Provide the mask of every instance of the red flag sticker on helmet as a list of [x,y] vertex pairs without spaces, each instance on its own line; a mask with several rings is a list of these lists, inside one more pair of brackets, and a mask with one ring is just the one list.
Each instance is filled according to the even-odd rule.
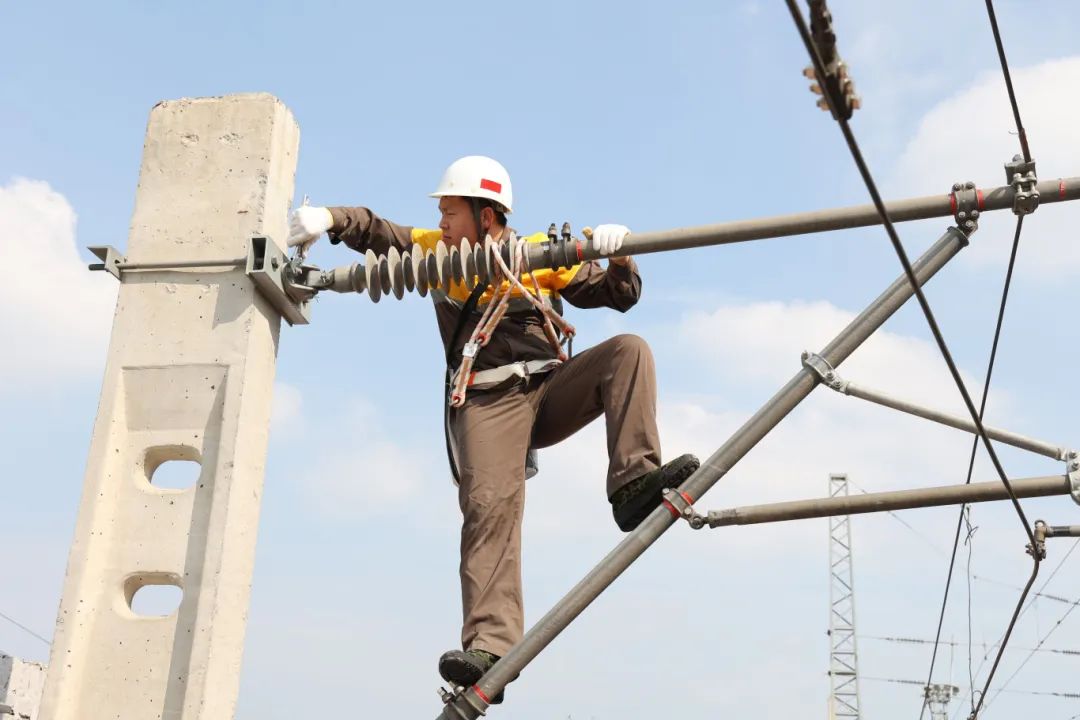
[[501,193],[502,189],[502,184],[489,179],[481,179],[480,188],[484,190],[488,190],[497,193]]

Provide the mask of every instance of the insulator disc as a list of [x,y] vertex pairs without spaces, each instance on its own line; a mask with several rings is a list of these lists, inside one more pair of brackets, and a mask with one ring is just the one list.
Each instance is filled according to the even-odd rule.
[[489,235],[485,238],[484,247],[484,252],[485,264],[488,270],[488,277],[483,281],[488,284],[493,284],[494,280],[497,275],[497,270],[498,266],[493,256],[497,249],[497,245]]
[[485,249],[485,245],[481,244],[473,249],[472,257],[478,281],[486,285],[488,282],[489,274],[488,257]]
[[412,254],[409,252],[402,253],[401,261],[402,273],[406,291],[411,292],[415,291],[415,273]]
[[427,263],[423,252],[418,245],[414,244],[412,250],[413,265],[416,281],[416,290],[423,298],[427,295],[429,288],[427,269]]
[[427,278],[429,290],[439,287],[439,278],[437,258],[434,251],[428,250],[425,256],[425,262],[427,269]]
[[366,275],[364,265],[360,263],[353,263],[349,269],[349,286],[354,292],[361,293],[366,289]]
[[440,241],[436,243],[435,251],[436,269],[436,275],[439,280],[441,288],[445,291],[449,292],[449,256],[447,248],[445,244]]
[[382,288],[381,281],[378,275],[379,271],[379,262],[373,251],[369,249],[365,254],[365,270],[366,278],[365,280],[367,291],[372,302],[377,303],[380,299],[382,295]]
[[462,264],[463,259],[458,248],[451,247],[449,252],[451,272],[453,281],[460,284],[464,278],[464,274]]
[[467,241],[463,241],[460,250],[462,258],[462,267],[465,285],[470,291],[475,288],[477,281],[477,277],[474,250]]
[[395,246],[391,245],[385,260],[387,268],[387,276],[391,285],[390,289],[397,300],[401,300],[405,291],[402,265],[400,253]]
[[382,293],[385,295],[391,294],[392,286],[387,259],[385,255],[383,255],[378,257],[378,277],[381,284]]

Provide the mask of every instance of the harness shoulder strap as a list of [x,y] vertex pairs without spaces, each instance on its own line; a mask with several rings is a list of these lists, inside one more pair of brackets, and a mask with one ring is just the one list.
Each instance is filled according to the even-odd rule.
[[444,436],[449,464],[456,485],[460,485],[460,478],[450,435],[449,409],[449,398],[451,390],[452,368],[456,368],[458,363],[454,362],[453,351],[457,346],[469,316],[473,313],[486,286],[477,284],[461,309],[451,340],[446,349],[446,363],[444,394]]

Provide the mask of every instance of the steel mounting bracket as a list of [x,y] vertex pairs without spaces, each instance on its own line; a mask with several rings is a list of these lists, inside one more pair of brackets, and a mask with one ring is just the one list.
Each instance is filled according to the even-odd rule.
[[88,249],[103,262],[91,264],[88,269],[98,271],[103,270],[114,276],[119,281],[123,264],[127,264],[127,258],[114,247],[109,245],[103,246],[89,246]]
[[310,301],[315,293],[314,289],[293,282],[291,278],[299,275],[302,267],[300,258],[291,259],[267,236],[254,236],[249,239],[246,273],[255,283],[262,294],[290,325],[302,325],[310,323]]
[[702,529],[707,523],[707,518],[698,513],[693,505],[693,501],[688,494],[681,492],[674,488],[664,488],[662,492],[663,504],[675,517],[685,519],[693,529]]
[[1066,455],[1066,475],[1069,481],[1071,490],[1071,498],[1080,506],[1080,454],[1075,450],[1070,450]]
[[982,192],[978,190],[974,182],[954,183],[950,196],[951,206],[957,228],[968,237],[978,229],[978,221],[984,200]]
[[1015,155],[1011,161],[1005,164],[1006,181],[1014,188],[1013,211],[1015,215],[1020,216],[1033,213],[1039,205],[1040,194],[1037,188],[1037,179],[1034,159],[1025,162],[1022,155]]
[[454,715],[462,720],[469,720],[476,716],[467,714],[457,703],[466,703],[471,711],[475,711],[480,716],[486,716],[487,704],[483,702],[474,689],[471,695],[468,691],[473,688],[463,687],[457,687],[453,693],[441,686],[437,690],[441,700],[448,710],[452,711]]
[[831,365],[825,358],[818,354],[810,351],[803,351],[801,357],[802,365],[813,372],[821,382],[834,390],[843,392],[846,385],[846,381],[842,379]]

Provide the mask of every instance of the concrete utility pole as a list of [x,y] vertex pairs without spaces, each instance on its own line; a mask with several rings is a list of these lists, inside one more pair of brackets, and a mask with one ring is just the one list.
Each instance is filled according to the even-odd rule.
[[[830,718],[852,718],[856,720],[860,717],[859,704],[853,573],[850,520],[848,514],[829,518],[830,592],[830,657],[829,672],[831,689]],[[829,496],[833,498],[848,495],[848,483],[846,474],[832,474],[829,481]]]
[[[267,235],[283,243],[292,191],[300,130],[287,107],[269,94],[242,95],[160,102],[150,114],[127,251],[132,270],[118,275],[121,282],[105,374],[39,720],[226,720],[234,716],[263,481],[280,315],[241,267],[213,266],[215,260],[245,256],[252,235]],[[141,616],[131,609],[133,598],[143,587],[177,586],[183,594],[177,609],[165,616]],[[199,463],[198,475],[187,489],[167,489],[154,484],[155,470],[173,460]]]

